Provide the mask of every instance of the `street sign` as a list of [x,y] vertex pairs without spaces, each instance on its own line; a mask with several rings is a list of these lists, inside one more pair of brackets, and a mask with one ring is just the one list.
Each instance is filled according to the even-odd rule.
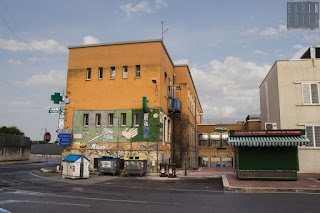
[[58,134],[58,138],[59,142],[58,144],[61,146],[70,146],[71,144],[71,129],[61,129],[57,130]]
[[51,139],[51,135],[50,132],[46,132],[44,135],[44,141],[48,143],[48,141],[49,143]]
[[49,114],[59,114],[60,112],[60,108],[49,108]]

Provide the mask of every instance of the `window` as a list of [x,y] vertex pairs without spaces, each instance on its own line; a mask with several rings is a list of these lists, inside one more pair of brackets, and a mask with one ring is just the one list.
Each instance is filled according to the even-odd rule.
[[228,141],[228,133],[222,133],[221,137],[222,141],[222,147],[226,147],[229,146]]
[[139,113],[134,113],[133,120],[134,127],[135,126],[139,126],[140,120],[140,118]]
[[113,120],[114,122],[114,114],[113,113],[109,113],[108,116],[108,124],[109,126],[113,126],[114,125]]
[[121,113],[121,124],[122,126],[126,126],[126,113]]
[[91,68],[87,68],[86,80],[90,80],[91,78]]
[[200,133],[198,139],[199,137],[199,147],[206,147],[210,144],[208,144],[209,140],[209,134],[207,133]]
[[83,126],[88,126],[89,124],[89,114],[83,114]]
[[307,138],[311,141],[308,143],[308,147],[320,147],[320,126],[306,126],[306,134]]
[[211,133],[210,136],[210,147],[221,147],[221,137],[220,133]]
[[99,67],[98,70],[98,79],[102,79],[103,77],[103,67]]
[[110,67],[110,78],[113,79],[115,78],[115,67]]
[[123,66],[123,78],[128,78],[128,67],[127,66]]
[[316,83],[304,83],[303,85],[302,83],[302,88],[303,104],[319,104],[319,99],[318,84]]
[[135,76],[136,78],[140,78],[140,65],[136,65],[136,69]]
[[95,124],[96,126],[100,126],[101,124],[101,114],[96,114],[95,119]]

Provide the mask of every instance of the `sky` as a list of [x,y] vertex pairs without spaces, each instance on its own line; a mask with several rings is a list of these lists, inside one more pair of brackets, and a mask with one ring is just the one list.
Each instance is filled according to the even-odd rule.
[[68,46],[87,44],[142,40],[162,39],[162,21],[163,23],[163,41],[174,64],[188,64],[203,108],[205,122],[234,122],[245,119],[249,114],[260,114],[259,86],[276,60],[289,60],[303,47],[320,44],[320,36],[319,29],[311,30],[303,29],[287,30],[287,0],[270,0],[266,1],[248,0],[239,1],[235,0],[224,1],[202,0],[69,0],[0,0],[0,60],[1,66],[0,89],[0,126],[16,126],[33,140],[42,140],[46,130],[54,134],[58,127],[58,115],[48,113],[49,108],[60,107],[49,100],[55,92],[64,93],[66,86],[66,78],[68,66]]

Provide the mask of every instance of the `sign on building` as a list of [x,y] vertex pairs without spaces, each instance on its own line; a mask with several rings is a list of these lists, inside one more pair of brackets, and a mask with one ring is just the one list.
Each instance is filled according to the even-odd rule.
[[307,1],[288,1],[287,4],[287,29],[314,29],[319,28],[319,2]]

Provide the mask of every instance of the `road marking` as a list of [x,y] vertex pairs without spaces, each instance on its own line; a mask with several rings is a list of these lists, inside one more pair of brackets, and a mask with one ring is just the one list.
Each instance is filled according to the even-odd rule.
[[30,203],[36,203],[47,204],[64,205],[81,206],[89,207],[92,205],[80,204],[67,203],[57,202],[53,202],[43,201],[39,201],[23,200],[3,200],[5,201],[0,201],[0,204],[18,203],[25,203],[23,202]]
[[[44,193],[31,191],[27,191],[23,190],[15,189],[10,188],[11,192],[6,192],[9,194],[24,194],[38,196],[44,196],[44,195],[48,196],[65,198],[76,199],[90,200],[101,201],[117,202],[128,203],[148,204],[152,204],[171,205],[181,205],[181,203],[176,203],[158,202],[152,202],[136,200],[128,200],[110,199],[103,198],[89,197],[84,197],[78,196],[53,194],[49,193]],[[1,201],[0,203],[1,205]]]

